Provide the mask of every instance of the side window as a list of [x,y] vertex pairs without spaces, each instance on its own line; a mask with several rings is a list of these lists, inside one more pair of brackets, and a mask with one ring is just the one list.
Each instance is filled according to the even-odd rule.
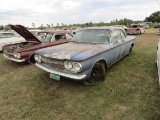
[[111,37],[111,41],[114,42],[120,40],[121,40],[121,38],[120,31],[118,30],[114,30],[113,32],[112,30]]
[[67,39],[71,39],[73,37],[71,35],[67,34],[66,35]]
[[127,38],[126,37],[125,33],[121,30],[120,34],[121,32],[121,38],[123,39]]
[[64,33],[59,33],[61,34],[57,34],[55,35],[55,39],[56,41],[62,39],[66,39],[66,34]]

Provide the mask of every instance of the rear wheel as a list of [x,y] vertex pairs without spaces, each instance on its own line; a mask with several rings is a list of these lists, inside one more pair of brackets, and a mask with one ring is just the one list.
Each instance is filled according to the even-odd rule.
[[97,84],[101,82],[105,79],[105,72],[106,72],[104,63],[100,62],[97,62],[94,66],[91,73],[90,78],[83,82],[84,84],[88,86],[89,85],[93,85]]
[[132,45],[130,49],[129,52],[130,54],[132,51],[133,46]]
[[141,34],[141,32],[142,31],[138,30],[138,34]]

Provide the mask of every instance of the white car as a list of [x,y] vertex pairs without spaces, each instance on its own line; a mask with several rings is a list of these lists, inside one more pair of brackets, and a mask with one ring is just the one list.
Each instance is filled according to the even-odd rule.
[[[0,51],[2,51],[2,48],[4,45],[18,43],[27,41],[23,38],[23,37],[16,32],[14,32],[14,35],[10,38],[4,38],[0,39]],[[29,30],[33,35],[37,36],[38,34],[38,32],[42,31],[40,30]]]
[[157,59],[156,61],[157,65],[158,73],[159,85],[160,83],[160,43],[159,41],[157,48]]
[[13,36],[13,33],[11,32],[0,32],[0,39],[5,38],[9,38]]

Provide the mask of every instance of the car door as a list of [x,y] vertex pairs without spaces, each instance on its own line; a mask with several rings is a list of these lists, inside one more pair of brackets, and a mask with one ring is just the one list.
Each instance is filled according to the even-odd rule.
[[121,29],[116,29],[118,30],[113,30],[111,34],[111,40],[112,50],[109,52],[111,53],[110,56],[110,63],[112,64],[122,57],[125,51],[125,47],[124,40],[122,38],[121,33]]
[[[130,47],[129,43],[130,44],[128,41],[127,36],[122,29],[121,31],[120,29],[120,33],[123,46],[121,49],[123,52],[121,55],[122,56],[126,55],[129,51],[126,49],[128,46],[129,45]],[[127,44],[128,44],[128,45],[127,45]]]

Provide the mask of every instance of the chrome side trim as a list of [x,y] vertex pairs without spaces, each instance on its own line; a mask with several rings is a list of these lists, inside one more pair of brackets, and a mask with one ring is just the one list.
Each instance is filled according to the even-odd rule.
[[77,80],[82,80],[86,78],[86,75],[75,75],[77,74],[73,75],[69,74],[60,72],[53,70],[47,68],[38,63],[35,64],[35,65],[40,68],[50,73],[52,73],[65,77]]
[[6,54],[3,54],[4,57],[10,60],[17,62],[24,62],[26,60],[22,59],[21,60],[8,57]]

